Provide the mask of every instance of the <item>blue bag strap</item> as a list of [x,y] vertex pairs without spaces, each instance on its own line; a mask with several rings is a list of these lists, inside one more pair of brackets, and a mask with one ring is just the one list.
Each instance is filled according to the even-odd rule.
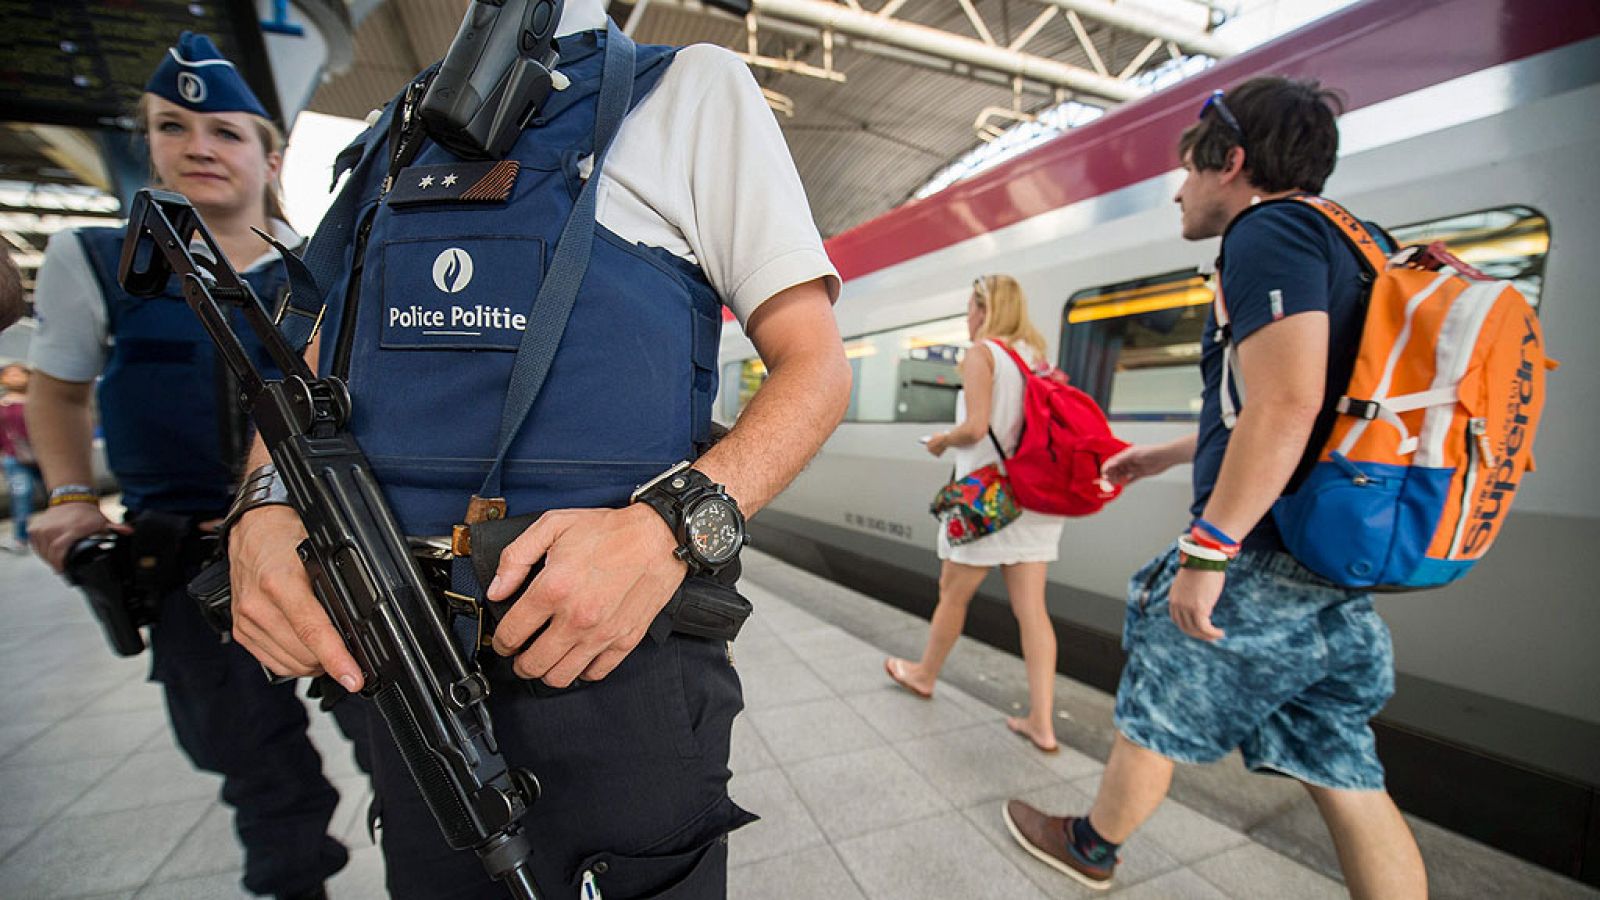
[[[302,259],[284,255],[291,289],[278,314],[278,329],[296,351],[303,351],[315,334],[325,308],[326,294],[345,269],[345,253],[352,243],[356,215],[360,205],[369,167],[378,156],[376,150],[384,144],[397,103],[391,103],[366,133],[366,140],[343,151],[335,161],[334,180],[348,167],[350,176],[318,225]],[[358,146],[360,155],[352,165],[348,160]]]
[[496,455],[477,496],[484,498],[502,498],[502,470],[511,445],[536,400],[552,364],[578,292],[588,268],[595,230],[596,194],[604,159],[631,103],[636,59],[634,43],[608,18],[604,65],[595,122],[593,166],[556,243],[552,263],[531,309],[527,325],[517,351],[504,404]]

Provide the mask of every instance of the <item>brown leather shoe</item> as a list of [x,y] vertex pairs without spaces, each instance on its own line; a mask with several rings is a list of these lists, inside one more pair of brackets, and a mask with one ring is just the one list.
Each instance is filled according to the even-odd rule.
[[1071,846],[1067,838],[1074,817],[1052,817],[1019,800],[1011,799],[1004,804],[1003,813],[1008,831],[1021,846],[1036,858],[1094,890],[1110,889],[1117,860],[1114,858],[1102,864],[1095,864],[1086,859]]

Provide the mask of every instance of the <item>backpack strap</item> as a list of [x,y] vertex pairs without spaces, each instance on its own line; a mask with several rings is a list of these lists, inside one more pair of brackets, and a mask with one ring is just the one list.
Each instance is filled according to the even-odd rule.
[[[1369,284],[1388,266],[1388,255],[1364,223],[1337,203],[1324,197],[1307,193],[1300,193],[1274,202],[1298,202],[1316,210],[1328,219],[1355,254]],[[1244,389],[1231,337],[1230,321],[1222,288],[1220,266],[1215,284],[1213,307],[1218,329],[1214,339],[1223,345],[1222,382],[1219,396],[1221,419],[1225,429],[1232,431],[1237,422],[1238,406],[1234,399],[1236,393],[1241,404],[1244,400]]]
[[1033,370],[1020,355],[1019,353],[1003,341],[995,338],[987,339],[1001,347],[1010,357],[1015,363],[1021,372],[1025,380],[1034,374]]
[[1319,211],[1335,225],[1337,230],[1358,257],[1369,278],[1375,277],[1387,267],[1388,258],[1368,228],[1352,214],[1337,203],[1324,197],[1310,194],[1295,195],[1294,200]]
[[1223,345],[1223,356],[1219,396],[1221,421],[1225,429],[1231,431],[1237,422],[1239,408],[1234,399],[1236,391],[1242,404],[1244,389],[1242,379],[1239,375],[1237,360],[1232,350],[1231,327],[1222,288],[1222,280],[1219,266],[1213,290],[1213,310],[1218,329],[1213,339]]

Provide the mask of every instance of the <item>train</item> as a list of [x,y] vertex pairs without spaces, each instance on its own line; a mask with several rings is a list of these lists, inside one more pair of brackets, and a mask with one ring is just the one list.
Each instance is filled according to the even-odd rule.
[[[1535,460],[1497,545],[1465,580],[1439,590],[1381,596],[1377,604],[1394,634],[1399,690],[1376,726],[1394,794],[1405,809],[1591,884],[1600,884],[1600,622],[1586,558],[1600,542],[1600,480],[1585,473],[1600,442],[1600,306],[1595,297],[1600,220],[1600,4],[1551,0],[1374,0],[1345,9],[1112,112],[982,174],[841,233],[826,245],[845,282],[835,310],[854,375],[848,414],[809,468],[751,524],[754,546],[926,616],[936,599],[935,523],[928,500],[951,475],[949,461],[930,458],[916,438],[953,421],[959,356],[968,343],[962,315],[975,277],[1003,272],[1019,279],[1056,365],[1104,406],[1119,437],[1138,443],[1162,442],[1197,427],[1200,389],[1198,362],[1217,241],[1182,241],[1173,196],[1182,178],[1175,144],[1211,93],[1262,73],[1314,78],[1343,94],[1340,160],[1324,192],[1407,243],[1441,240],[1479,270],[1513,281],[1536,306],[1559,371],[1552,374]],[[1060,640],[1061,671],[1108,690],[1115,688],[1127,579],[1187,526],[1191,485],[1186,465],[1132,487],[1099,514],[1066,523],[1047,598]],[[766,372],[747,337],[731,326],[722,338],[717,419],[731,426]],[[990,578],[972,613],[980,638],[1016,647],[1000,584]]]

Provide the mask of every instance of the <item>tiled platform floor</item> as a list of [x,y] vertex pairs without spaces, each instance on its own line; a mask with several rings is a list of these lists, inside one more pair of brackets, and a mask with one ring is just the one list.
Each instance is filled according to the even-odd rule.
[[[925,623],[752,552],[744,585],[758,611],[734,648],[749,707],[735,728],[732,793],[763,820],[733,835],[730,897],[736,900],[944,900],[1086,897],[1088,892],[1021,853],[1006,834],[998,812],[1003,796],[1020,795],[1056,811],[1085,808],[1095,788],[1109,735],[1109,697],[1060,679],[1061,754],[1047,758],[1007,731],[1002,717],[1025,697],[1019,661],[970,641],[960,645],[934,702],[921,701],[888,684],[880,667],[885,652],[915,653]],[[228,811],[217,799],[219,779],[194,771],[169,738],[159,690],[144,681],[147,659],[120,660],[110,653],[80,599],[33,558],[0,557],[0,899],[99,898],[237,898],[240,861]],[[1315,898],[1343,896],[1320,826],[1296,790],[1222,766],[1180,778],[1171,801],[1125,850],[1116,898]],[[1437,897],[1579,897],[1599,894],[1421,824]],[[364,832],[365,785],[330,721],[317,716],[313,734],[344,800],[333,824],[352,849],[352,864],[329,885],[334,900],[383,898],[381,859]]]

